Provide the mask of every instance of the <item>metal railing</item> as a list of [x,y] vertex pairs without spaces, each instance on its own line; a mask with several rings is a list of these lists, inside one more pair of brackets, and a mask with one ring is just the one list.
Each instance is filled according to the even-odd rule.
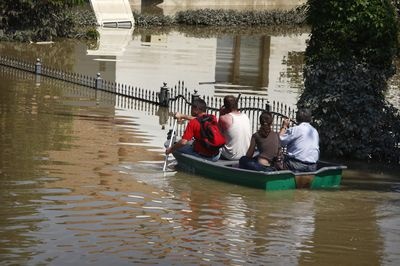
[[[28,62],[10,57],[0,56],[0,65],[34,74],[36,83],[40,84],[42,76],[82,86],[91,88],[95,90],[142,101],[158,106],[167,108],[170,115],[176,112],[186,113],[190,113],[191,102],[197,97],[204,99],[207,104],[208,112],[218,115],[220,107],[223,105],[223,97],[205,96],[200,96],[196,90],[192,92],[188,90],[183,81],[179,81],[175,86],[169,88],[165,82],[158,92],[152,90],[148,90],[135,86],[104,80],[98,72],[95,78],[93,77],[43,66],[39,58],[34,62]],[[281,122],[284,117],[294,117],[295,109],[291,108],[284,104],[274,101],[271,103],[266,97],[246,96],[239,97],[238,104],[241,112],[246,113],[249,117],[252,124],[253,132],[258,128],[258,118],[262,111],[268,110],[275,115],[274,128],[280,127]]]

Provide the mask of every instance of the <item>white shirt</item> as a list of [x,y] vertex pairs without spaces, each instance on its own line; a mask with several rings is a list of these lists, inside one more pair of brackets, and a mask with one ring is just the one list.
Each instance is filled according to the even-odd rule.
[[237,160],[246,154],[248,147],[249,147],[252,133],[249,119],[247,115],[242,113],[229,113],[225,115],[231,116],[232,122],[230,126],[229,126],[227,130],[223,131],[225,137],[226,143],[221,149],[221,153],[226,159],[233,160]]
[[304,122],[296,126],[288,128],[283,136],[280,136],[282,146],[287,146],[287,152],[289,157],[294,157],[294,158],[303,162],[314,163],[318,161],[319,157],[319,135],[316,129],[308,123]]

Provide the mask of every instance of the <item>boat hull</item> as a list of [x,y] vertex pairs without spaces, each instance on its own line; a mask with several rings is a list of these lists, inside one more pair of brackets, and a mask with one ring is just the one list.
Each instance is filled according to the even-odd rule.
[[237,168],[238,161],[223,161],[213,162],[187,154],[183,154],[178,151],[173,154],[177,161],[177,167],[187,172],[218,180],[231,183],[267,190],[283,190],[300,188],[319,189],[326,189],[339,188],[341,183],[342,171],[347,167],[324,162],[319,162],[319,168],[316,172],[300,173],[295,173],[288,170],[268,172],[253,171]]

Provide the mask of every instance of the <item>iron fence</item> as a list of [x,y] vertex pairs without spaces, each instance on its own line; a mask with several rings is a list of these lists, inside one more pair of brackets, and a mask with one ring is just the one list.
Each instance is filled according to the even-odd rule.
[[[168,109],[168,114],[172,117],[174,112],[189,113],[192,100],[197,97],[204,99],[207,104],[208,112],[218,115],[220,107],[223,105],[223,97],[209,96],[199,95],[197,90],[189,91],[182,80],[175,85],[169,88],[165,82],[158,92],[152,90],[148,90],[135,86],[103,80],[99,72],[96,77],[92,77],[80,74],[47,67],[43,65],[39,58],[34,62],[28,62],[15,58],[0,56],[0,65],[34,74],[36,83],[40,84],[41,78],[46,77],[86,87],[116,95],[138,100]],[[258,118],[262,111],[268,110],[275,115],[274,127],[275,131],[280,126],[281,122],[284,117],[294,117],[295,110],[284,104],[275,101],[271,102],[265,97],[245,96],[238,95],[238,104],[241,112],[245,113],[249,116],[252,126],[254,132],[258,126]]]

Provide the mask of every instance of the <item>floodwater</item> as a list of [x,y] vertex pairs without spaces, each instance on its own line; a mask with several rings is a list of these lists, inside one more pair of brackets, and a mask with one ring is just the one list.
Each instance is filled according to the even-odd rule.
[[[164,157],[162,148],[167,131],[161,128],[158,107],[46,78],[37,81],[33,75],[0,66],[0,201],[0,260],[2,265],[132,265],[249,265],[400,265],[400,168],[342,161],[350,168],[344,172],[343,184],[340,189],[331,191],[297,190],[270,192],[223,183],[180,172],[162,172]],[[227,46],[218,46],[219,40],[186,39],[173,32],[190,47],[183,49],[181,45],[149,45],[142,36],[129,42],[120,55],[107,56],[103,54],[90,55],[85,45],[78,42],[57,43],[49,46],[32,44],[24,45],[1,43],[1,54],[32,60],[39,56],[47,64],[71,71],[88,74],[101,72],[103,77],[125,83],[159,88],[164,78],[170,83],[184,76],[202,92],[219,95],[236,92],[278,97],[280,90],[289,104],[295,100],[302,86],[295,73],[301,72],[301,59],[289,67],[283,57],[271,52],[268,60],[256,60],[261,46],[251,48],[252,42],[241,53],[247,54],[245,63],[235,65]],[[289,44],[303,41],[302,37],[274,36],[283,39],[279,46],[283,55],[296,54],[297,59],[304,47]],[[200,80],[214,82],[205,88],[199,85]],[[269,67],[268,75],[263,76],[260,66]],[[225,36],[225,44],[234,37]],[[207,42],[213,42],[215,46],[206,46]],[[169,41],[175,36],[167,35]]]

